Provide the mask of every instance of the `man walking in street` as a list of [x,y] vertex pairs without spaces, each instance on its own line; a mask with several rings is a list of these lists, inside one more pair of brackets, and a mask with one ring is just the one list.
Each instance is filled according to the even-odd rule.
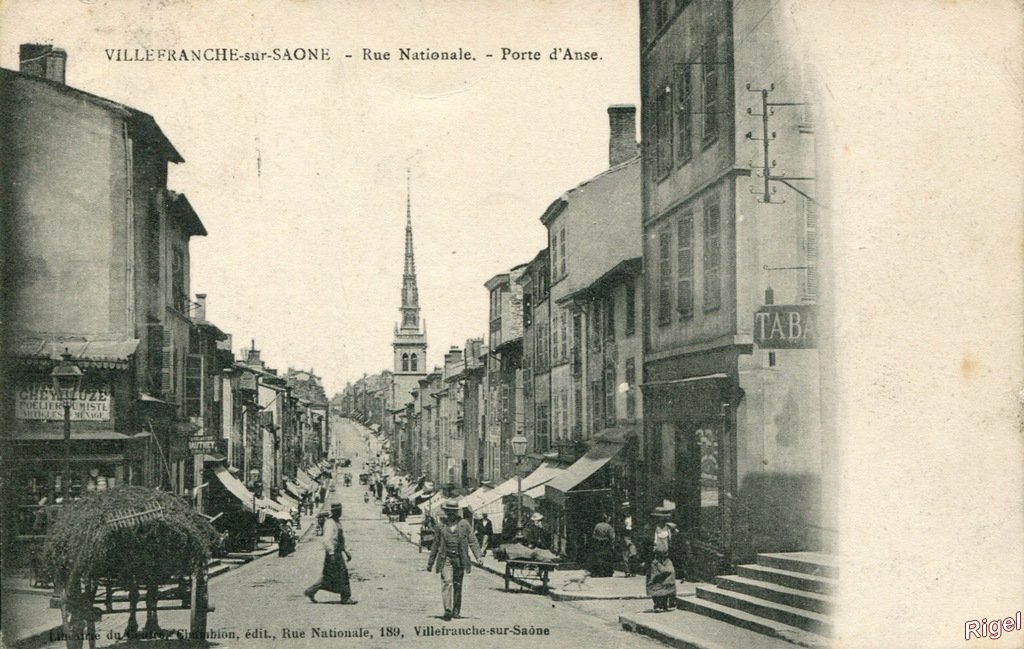
[[464,574],[471,572],[472,565],[468,556],[471,548],[478,561],[481,557],[481,551],[470,526],[459,519],[459,506],[457,501],[450,499],[444,502],[441,507],[445,517],[444,523],[436,529],[426,571],[434,569],[442,576],[442,601],[445,611],[443,617],[446,621],[461,617],[462,587]]
[[477,539],[481,549],[482,556],[486,556],[489,541],[493,535],[493,526],[486,513],[482,513],[480,518],[475,523],[475,530]]
[[340,524],[342,509],[342,503],[332,503],[330,510],[330,518],[324,522],[323,533],[321,540],[325,553],[320,579],[304,591],[305,596],[312,602],[316,603],[315,595],[320,589],[340,594],[341,604],[356,604],[356,601],[351,599],[350,583],[347,562],[351,560],[351,556],[346,547],[343,531]]

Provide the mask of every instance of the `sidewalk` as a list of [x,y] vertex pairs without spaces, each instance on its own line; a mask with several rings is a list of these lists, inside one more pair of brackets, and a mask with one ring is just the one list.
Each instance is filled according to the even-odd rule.
[[[48,643],[62,631],[61,613],[59,608],[50,608],[50,600],[53,594],[52,589],[31,588],[27,577],[10,577],[3,580],[2,600],[3,604],[3,647],[16,647],[26,649]],[[241,566],[277,552],[277,543],[272,543],[248,553],[230,553],[224,559],[211,559],[210,580]],[[316,516],[304,516],[299,536],[300,540],[306,537],[315,526]],[[126,596],[123,592],[115,591],[115,602],[125,600]]]
[[[679,649],[794,649],[797,645],[778,638],[767,636],[698,614],[679,610],[656,614],[646,593],[644,576],[625,577],[620,573],[610,578],[589,578],[583,570],[552,571],[549,596],[554,600],[570,602],[599,617],[617,621],[624,629],[649,636]],[[394,529],[407,541],[418,545],[421,516],[415,516],[404,522],[392,522]],[[504,564],[489,555],[473,564],[504,579]],[[677,597],[695,596],[697,583],[686,582],[677,584]],[[525,587],[536,587],[536,582],[514,581]]]
[[[591,600],[616,600],[647,599],[644,576],[625,577],[621,572],[610,578],[589,578],[584,570],[557,570],[550,573],[549,596],[556,601]],[[415,516],[404,522],[394,522],[393,526],[405,539],[414,544],[418,544],[421,516]],[[474,565],[504,578],[506,565],[489,554],[480,561],[474,561]],[[696,585],[691,583],[680,584],[679,592],[680,596],[694,594]],[[515,579],[513,581],[523,587],[536,587],[538,582]]]

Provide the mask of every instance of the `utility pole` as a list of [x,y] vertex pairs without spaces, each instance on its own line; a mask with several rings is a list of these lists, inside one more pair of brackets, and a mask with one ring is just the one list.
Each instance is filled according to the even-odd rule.
[[762,125],[762,137],[755,137],[752,131],[746,132],[746,139],[762,142],[763,158],[761,165],[756,165],[751,161],[751,168],[761,167],[761,175],[763,179],[763,190],[756,191],[752,189],[752,193],[761,195],[757,201],[763,203],[785,203],[780,200],[771,200],[776,192],[771,182],[780,182],[789,187],[809,201],[816,202],[814,198],[806,192],[794,185],[789,181],[814,181],[814,176],[803,177],[788,176],[783,173],[775,176],[772,172],[777,162],[770,157],[770,143],[776,139],[777,133],[769,130],[769,117],[773,115],[775,107],[803,106],[807,102],[769,101],[769,94],[775,90],[774,82],[765,89],[752,88],[752,84],[746,83],[746,89],[751,92],[759,93],[761,97],[761,113],[755,113],[752,108],[747,108],[747,114],[756,117],[761,117]]

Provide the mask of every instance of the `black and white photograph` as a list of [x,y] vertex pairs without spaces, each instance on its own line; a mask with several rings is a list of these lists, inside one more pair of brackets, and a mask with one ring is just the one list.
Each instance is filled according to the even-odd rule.
[[716,649],[1023,647],[1024,595],[1024,10],[1019,2],[743,0],[386,0],[139,0],[8,0],[0,12],[0,645],[18,649],[326,647],[614,647]]

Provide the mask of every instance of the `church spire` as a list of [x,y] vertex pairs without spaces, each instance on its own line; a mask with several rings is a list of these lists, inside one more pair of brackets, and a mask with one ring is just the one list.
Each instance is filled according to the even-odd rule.
[[405,331],[419,331],[419,308],[413,247],[413,236],[411,218],[411,179],[409,170],[407,168],[407,215],[405,237],[405,253],[401,304],[402,320],[401,329]]

